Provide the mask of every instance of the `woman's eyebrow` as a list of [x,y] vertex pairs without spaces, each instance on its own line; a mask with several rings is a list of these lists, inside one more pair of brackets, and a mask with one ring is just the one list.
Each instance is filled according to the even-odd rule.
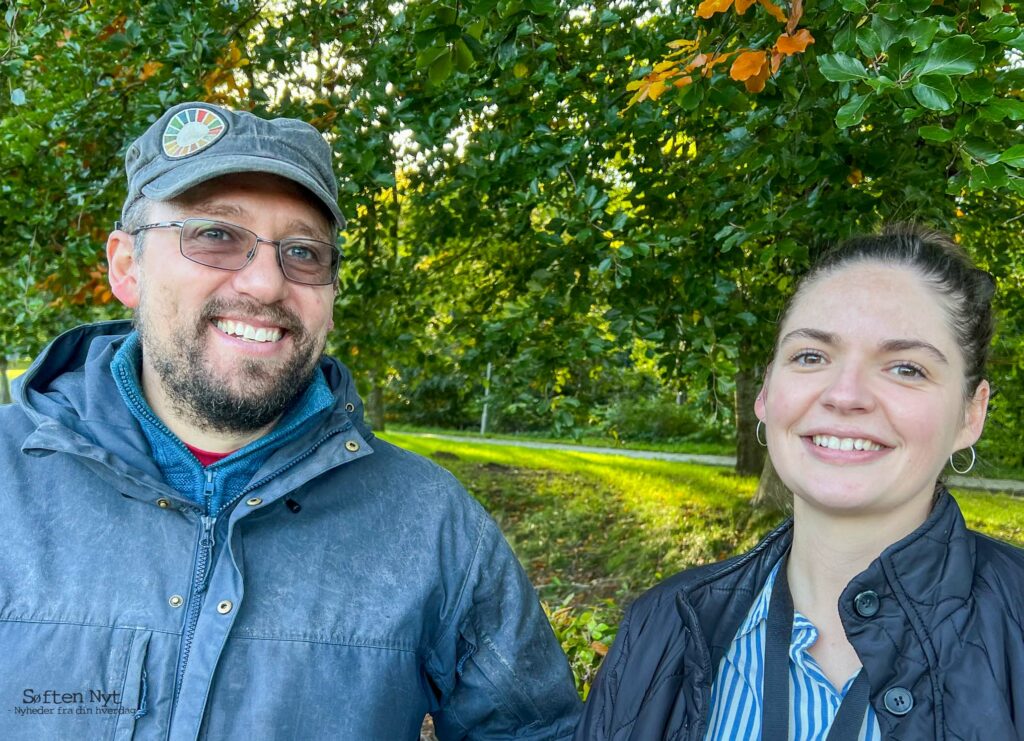
[[800,328],[787,333],[782,339],[779,344],[783,344],[792,339],[797,339],[801,338],[808,339],[834,346],[840,344],[840,339],[837,334],[821,330],[810,328]]
[[947,358],[940,350],[930,343],[921,340],[911,339],[893,339],[884,341],[880,345],[881,350],[886,353],[901,352],[912,350],[920,350],[926,352],[934,357],[938,361],[946,365],[950,364]]

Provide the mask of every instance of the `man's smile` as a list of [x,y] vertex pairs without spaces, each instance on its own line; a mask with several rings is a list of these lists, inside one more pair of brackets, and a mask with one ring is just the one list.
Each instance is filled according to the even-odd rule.
[[216,319],[214,325],[227,335],[239,337],[252,342],[259,342],[274,343],[280,340],[285,331],[278,327],[257,327],[241,321],[226,319]]

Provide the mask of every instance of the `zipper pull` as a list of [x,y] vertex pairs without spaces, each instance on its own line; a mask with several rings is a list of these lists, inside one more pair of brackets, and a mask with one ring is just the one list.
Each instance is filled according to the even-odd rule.
[[203,549],[202,558],[202,580],[197,586],[197,591],[201,593],[205,591],[207,587],[212,569],[213,554],[215,543],[214,529],[216,522],[216,518],[205,515],[201,517],[203,525],[203,533],[200,544]]
[[206,479],[203,495],[207,502],[208,508],[214,494],[214,472],[208,469],[205,471]]

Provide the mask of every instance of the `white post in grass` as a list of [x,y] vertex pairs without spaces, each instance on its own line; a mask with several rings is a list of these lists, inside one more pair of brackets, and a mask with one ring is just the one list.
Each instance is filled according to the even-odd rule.
[[489,395],[492,372],[492,363],[488,361],[486,372],[485,388],[484,401],[481,419],[480,430],[480,435],[485,435],[487,430]]

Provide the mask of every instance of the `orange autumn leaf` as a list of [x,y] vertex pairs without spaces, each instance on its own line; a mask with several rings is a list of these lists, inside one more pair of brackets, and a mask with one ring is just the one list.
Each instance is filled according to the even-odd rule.
[[103,41],[107,40],[116,34],[125,32],[127,17],[124,13],[116,17],[113,21],[100,32],[98,36],[99,40]]
[[657,64],[652,72],[640,79],[627,83],[627,89],[636,91],[626,106],[628,108],[647,99],[656,100],[669,88],[669,84],[675,84],[671,79],[683,74],[682,70],[677,67],[675,62],[663,62]]
[[788,19],[785,13],[777,6],[772,3],[771,0],[757,0],[764,7],[766,11],[780,22],[786,23]]
[[815,40],[807,29],[802,29],[794,34],[785,33],[779,36],[774,47],[777,52],[786,56],[805,52],[808,45],[813,44]]
[[788,33],[792,34],[803,15],[803,0],[791,0],[790,16],[786,28]]
[[770,73],[769,66],[766,62],[757,73],[744,80],[744,84],[748,92],[753,93],[758,93],[763,91]]
[[758,1],[756,0],[735,0],[735,9],[737,14],[742,15],[753,5]]
[[143,66],[142,71],[140,74],[139,79],[144,81],[151,77],[164,66],[163,63],[156,61],[148,61]]
[[719,54],[715,53],[707,54],[702,54],[696,55],[686,68],[687,71],[702,68],[701,74],[705,77],[710,77],[713,72],[713,68],[717,65],[728,60],[729,54]]
[[672,41],[668,42],[667,46],[672,49],[679,51],[691,51],[697,48],[700,40],[677,39]]
[[696,10],[696,15],[707,20],[717,13],[723,13],[727,11],[733,3],[733,0],[703,0]]
[[692,83],[694,79],[688,75],[677,79],[673,82],[673,86],[677,88],[681,88]]
[[748,50],[737,56],[730,69],[730,75],[732,79],[739,81],[745,81],[760,74],[762,71],[767,69],[767,54],[763,51],[750,51]]

